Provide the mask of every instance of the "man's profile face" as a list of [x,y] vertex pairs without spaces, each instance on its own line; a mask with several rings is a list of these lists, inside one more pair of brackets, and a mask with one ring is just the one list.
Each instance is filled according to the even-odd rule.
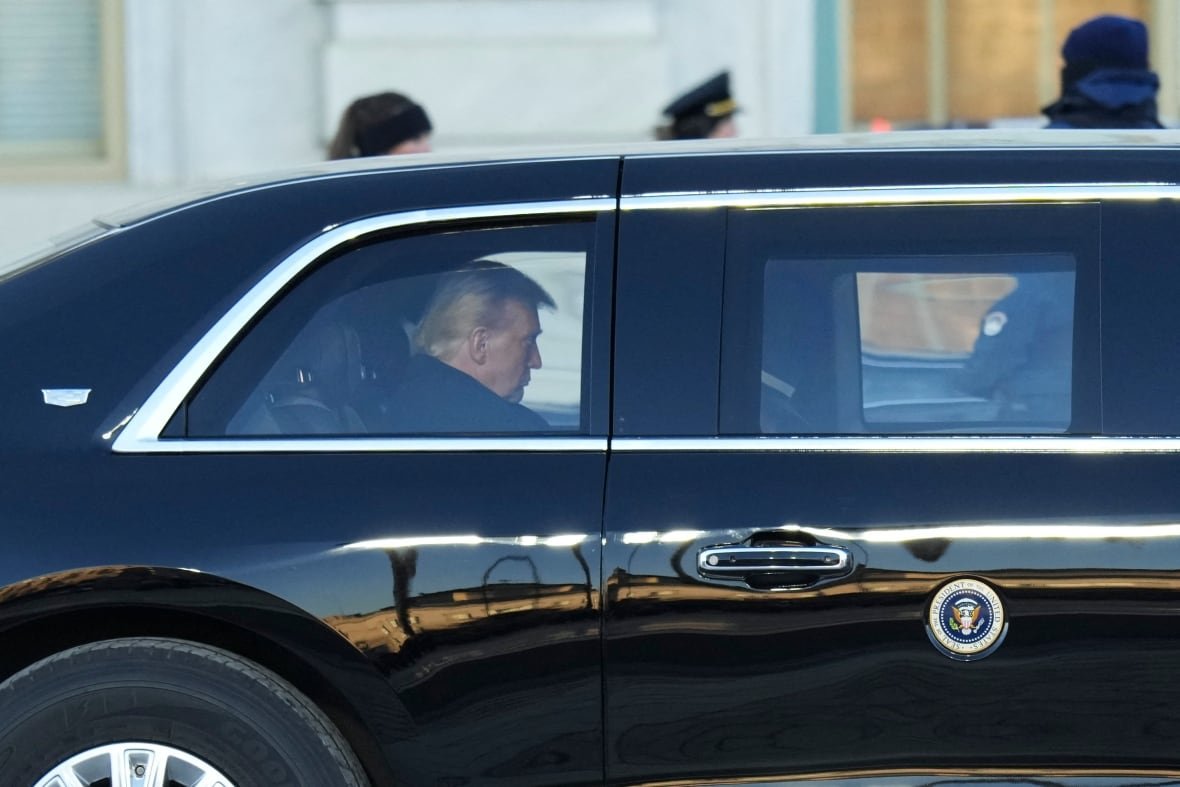
[[536,339],[541,332],[536,308],[514,300],[508,300],[504,304],[501,321],[497,327],[490,330],[487,337],[486,360],[480,370],[480,382],[503,398],[514,403],[519,403],[530,380],[531,370],[541,368],[542,362]]

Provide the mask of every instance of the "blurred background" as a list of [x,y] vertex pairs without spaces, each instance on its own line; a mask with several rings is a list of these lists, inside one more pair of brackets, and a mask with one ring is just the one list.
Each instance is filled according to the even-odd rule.
[[103,213],[154,199],[187,187],[321,161],[344,107],[359,96],[387,90],[403,92],[425,107],[433,123],[435,152],[651,140],[666,103],[724,68],[730,72],[740,137],[769,137],[866,130],[1044,125],[1040,111],[1059,91],[1060,44],[1072,26],[1097,13],[1117,13],[1142,19],[1150,28],[1152,68],[1160,75],[1160,119],[1175,126],[1180,4],[1172,0],[191,0],[0,0],[0,260],[29,253],[52,237]]

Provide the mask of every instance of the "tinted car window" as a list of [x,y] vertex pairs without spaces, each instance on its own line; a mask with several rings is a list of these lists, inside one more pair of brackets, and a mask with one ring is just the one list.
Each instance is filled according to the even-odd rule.
[[584,308],[592,224],[565,224],[469,229],[386,239],[346,250],[316,268],[265,314],[210,377],[188,407],[188,434],[194,437],[431,434],[577,433],[584,430]]
[[[930,431],[988,431],[991,426],[1014,423],[1036,431],[1064,431],[1070,420],[1074,265],[1071,257],[986,258],[966,256],[952,259],[772,260],[766,263],[760,410],[761,432],[777,433],[813,430],[836,432],[911,430]],[[793,403],[796,387],[805,379],[831,379],[836,386],[853,389],[835,397],[851,406],[831,411],[832,421],[820,424],[801,414]],[[803,350],[809,330],[843,337],[832,353],[816,354]],[[820,289],[817,307],[809,283]],[[932,266],[949,272],[930,272]]]
[[[811,211],[833,230],[846,223],[850,237],[828,236],[825,253],[812,253],[825,239],[798,235],[804,212],[750,213],[732,224],[728,267],[722,412],[723,432],[778,434],[1061,433],[1093,429],[1091,361],[1076,375],[1079,353],[1092,360],[1097,346],[1078,347],[1079,275],[1087,276],[1081,303],[1095,298],[1092,267],[1094,252],[1087,239],[1035,229],[1025,240],[1010,232],[990,237],[968,229],[972,215],[999,217],[993,208],[911,208],[913,236],[887,226],[889,214],[904,222],[904,210]],[[1079,384],[1086,389],[1080,409],[1074,395]],[[1088,336],[1097,322],[1091,318],[1083,327]],[[882,219],[880,236],[871,228]]]

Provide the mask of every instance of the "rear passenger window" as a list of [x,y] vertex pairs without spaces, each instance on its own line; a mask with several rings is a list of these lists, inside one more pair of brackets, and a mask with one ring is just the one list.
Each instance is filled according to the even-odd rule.
[[[1079,336],[1088,345],[1092,326],[1078,327],[1079,304],[1092,316],[1094,251],[1085,237],[1054,237],[1027,220],[1028,211],[1010,208],[928,208],[912,208],[908,217],[928,216],[922,223],[907,223],[899,209],[811,211],[739,214],[733,221],[727,280],[722,386],[722,433],[771,434],[1051,434],[1095,430],[1096,346],[1079,347]],[[841,218],[851,223],[845,236],[832,234],[828,254],[814,254],[818,225],[839,223]],[[973,212],[985,226],[1011,218],[1009,230],[987,238],[969,217]],[[816,214],[803,235],[790,231],[807,213]],[[898,235],[906,225],[918,235]],[[1088,285],[1079,290],[1079,274]]]
[[264,315],[215,370],[188,406],[188,436],[225,437],[582,433],[587,429],[587,376],[584,372],[585,309],[593,224],[562,224],[462,230],[391,238],[348,249],[312,271]]

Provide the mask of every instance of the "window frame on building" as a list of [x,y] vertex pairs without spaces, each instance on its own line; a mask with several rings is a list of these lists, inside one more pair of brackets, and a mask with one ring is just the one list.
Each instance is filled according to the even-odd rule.
[[47,151],[37,146],[0,140],[0,182],[54,181],[87,179],[102,180],[119,178],[125,173],[127,164],[126,144],[124,40],[124,12],[122,0],[92,0],[96,7],[99,62],[97,136],[93,141],[94,152]]

